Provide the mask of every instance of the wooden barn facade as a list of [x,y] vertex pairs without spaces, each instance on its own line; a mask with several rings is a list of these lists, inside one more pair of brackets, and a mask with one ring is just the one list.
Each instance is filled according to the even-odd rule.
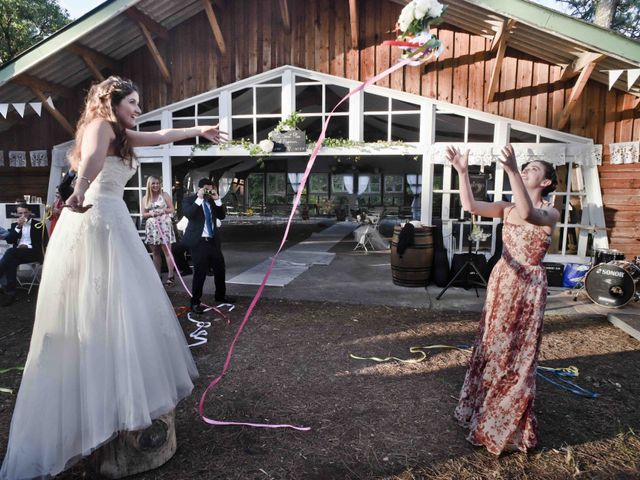
[[[335,140],[323,147],[316,172],[305,193],[305,201],[320,211],[325,203],[341,198],[353,208],[382,206],[399,215],[418,215],[425,223],[441,217],[456,241],[455,250],[465,250],[467,222],[460,220],[456,173],[442,163],[442,147],[452,143],[471,146],[477,174],[485,180],[485,194],[495,198],[509,194],[508,180],[495,160],[498,148],[509,140],[518,147],[520,159],[547,158],[556,164],[562,181],[554,202],[563,214],[552,252],[566,260],[587,255],[593,246],[619,248],[629,256],[640,254],[640,168],[637,151],[628,164],[612,164],[611,149],[640,141],[640,90],[623,76],[609,89],[607,71],[640,69],[639,43],[523,0],[444,0],[448,7],[443,23],[433,30],[446,46],[439,59],[418,67],[404,67],[352,99],[334,116],[328,136]],[[405,2],[385,0],[349,0],[293,2],[286,0],[110,0],[0,68],[0,102],[43,102],[42,116],[9,110],[6,120],[0,117],[0,201],[11,201],[26,194],[50,197],[64,167],[64,155],[89,84],[111,73],[131,78],[140,86],[143,114],[138,129],[218,122],[237,139],[256,145],[281,120],[297,110],[303,118],[302,126],[311,142],[316,139],[321,124],[337,101],[356,85],[398,62],[400,50],[384,45]],[[207,148],[186,143],[138,152],[143,163],[137,182],[126,192],[134,220],[146,174],[161,173],[165,190],[181,190],[196,174],[215,175],[236,195],[232,206],[240,210],[287,207],[309,152],[252,155],[247,144]],[[30,152],[47,150],[50,167],[11,167],[9,151]],[[495,235],[479,248],[491,252]],[[496,223],[488,219],[484,223],[495,233]]]

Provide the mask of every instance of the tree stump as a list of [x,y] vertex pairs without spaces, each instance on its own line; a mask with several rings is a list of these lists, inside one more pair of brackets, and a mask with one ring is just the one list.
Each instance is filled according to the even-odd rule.
[[94,469],[106,478],[117,479],[157,468],[167,462],[175,453],[177,446],[175,430],[175,411],[171,412],[154,419],[151,426],[143,430],[121,432],[110,442],[97,450],[93,455]]

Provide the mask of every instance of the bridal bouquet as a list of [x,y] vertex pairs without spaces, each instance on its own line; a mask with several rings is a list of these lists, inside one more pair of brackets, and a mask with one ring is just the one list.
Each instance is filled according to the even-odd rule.
[[[444,47],[441,41],[429,32],[430,27],[438,24],[442,21],[442,17],[447,7],[435,0],[411,0],[403,9],[398,19],[396,30],[399,39],[391,44],[398,46],[403,47],[403,58],[407,58],[421,54],[423,61],[433,55],[439,56]],[[414,64],[418,64],[422,62],[415,62]]]

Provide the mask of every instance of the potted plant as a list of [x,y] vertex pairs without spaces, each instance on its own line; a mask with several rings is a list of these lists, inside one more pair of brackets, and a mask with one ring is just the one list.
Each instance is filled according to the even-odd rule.
[[285,119],[280,121],[272,131],[268,135],[268,139],[274,143],[273,152],[284,151],[295,152],[300,151],[306,151],[306,136],[304,131],[298,129],[298,125],[304,120],[297,112],[293,112]]

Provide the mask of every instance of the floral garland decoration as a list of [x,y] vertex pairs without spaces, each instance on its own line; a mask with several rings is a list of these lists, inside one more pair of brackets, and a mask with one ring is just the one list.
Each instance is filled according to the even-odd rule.
[[403,8],[396,24],[397,40],[393,41],[386,41],[382,44],[401,47],[403,51],[402,58],[416,57],[416,61],[409,65],[419,65],[433,56],[438,57],[444,49],[443,43],[435,36],[429,32],[430,27],[442,23],[442,16],[448,7],[435,0],[413,0]]

